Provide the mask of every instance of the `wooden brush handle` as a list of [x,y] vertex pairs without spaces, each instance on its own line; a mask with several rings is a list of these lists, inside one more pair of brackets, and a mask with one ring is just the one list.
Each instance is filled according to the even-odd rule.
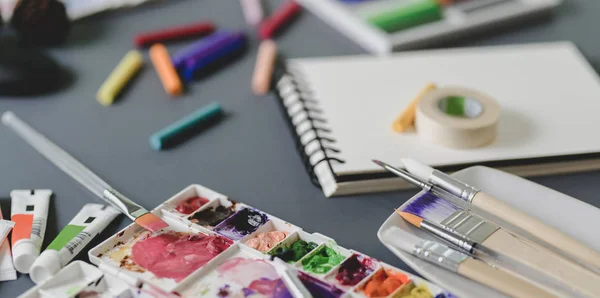
[[483,192],[478,192],[471,203],[490,213],[495,215],[508,222],[527,231],[540,239],[556,248],[561,250],[575,258],[593,266],[600,268],[600,253],[555,228],[550,226],[531,216],[491,196]]
[[462,275],[511,297],[525,297],[529,298],[538,297],[558,297],[532,284],[500,269],[495,269],[484,263],[475,259],[469,258],[459,265],[457,272]]
[[502,253],[505,255],[557,280],[562,281],[576,291],[586,296],[593,297],[600,297],[600,276],[595,274],[580,266],[541,246],[534,245],[503,230],[498,230],[486,239],[482,244],[491,249]]

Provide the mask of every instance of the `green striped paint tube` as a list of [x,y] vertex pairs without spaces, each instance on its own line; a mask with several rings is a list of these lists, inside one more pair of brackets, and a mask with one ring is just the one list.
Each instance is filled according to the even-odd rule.
[[410,1],[405,1],[398,7],[381,12],[367,17],[367,21],[373,25],[389,33],[401,30],[423,24],[437,21],[443,18],[443,7],[435,0],[408,0]]

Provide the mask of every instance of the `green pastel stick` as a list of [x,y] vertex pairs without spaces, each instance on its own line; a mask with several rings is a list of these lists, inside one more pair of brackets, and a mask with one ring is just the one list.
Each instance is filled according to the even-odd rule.
[[367,21],[372,24],[387,32],[393,32],[419,25],[439,20],[443,18],[442,7],[436,0],[416,0],[404,4],[397,8],[385,11],[367,18]]
[[174,123],[171,124],[152,135],[149,140],[152,148],[156,150],[160,150],[172,143],[177,139],[180,138],[191,131],[211,122],[223,115],[223,111],[221,105],[215,102],[197,110]]

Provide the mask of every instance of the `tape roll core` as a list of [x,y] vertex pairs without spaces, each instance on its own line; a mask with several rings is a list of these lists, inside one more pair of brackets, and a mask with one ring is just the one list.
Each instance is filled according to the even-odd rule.
[[417,106],[415,124],[418,134],[421,139],[451,148],[464,149],[481,147],[490,144],[497,136],[497,126],[500,116],[500,108],[497,102],[489,96],[476,90],[460,87],[442,87],[429,92],[422,98]]

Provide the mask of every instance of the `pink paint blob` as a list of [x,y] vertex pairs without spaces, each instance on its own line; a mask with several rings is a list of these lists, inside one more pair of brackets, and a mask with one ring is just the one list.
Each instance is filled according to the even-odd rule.
[[262,279],[275,280],[280,278],[274,267],[264,260],[256,259],[248,259],[237,257],[228,260],[218,267],[217,270],[222,278],[226,278],[244,287],[250,287],[251,284],[258,279]]
[[174,232],[169,232],[142,240],[134,244],[132,248],[132,258],[135,263],[151,272],[156,276],[160,278],[171,278],[179,282],[232,245],[232,241],[220,236]]

